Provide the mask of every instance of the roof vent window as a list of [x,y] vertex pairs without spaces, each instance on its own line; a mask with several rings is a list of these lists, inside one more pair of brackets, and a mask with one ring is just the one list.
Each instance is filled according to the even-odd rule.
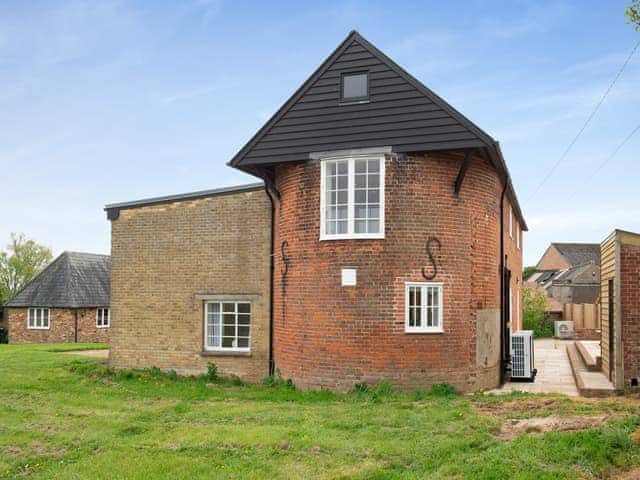
[[364,72],[359,73],[343,74],[341,78],[342,82],[341,89],[341,100],[344,102],[350,102],[365,101],[369,99],[368,73]]

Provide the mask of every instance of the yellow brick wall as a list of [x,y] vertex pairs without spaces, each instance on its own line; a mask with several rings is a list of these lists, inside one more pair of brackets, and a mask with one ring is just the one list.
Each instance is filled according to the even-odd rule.
[[[122,209],[118,218],[112,221],[112,239],[110,364],[117,368],[146,368],[154,366],[166,370],[173,369],[182,374],[205,373],[208,363],[216,363],[221,375],[234,375],[248,381],[258,381],[268,375],[270,242],[271,210],[269,200],[263,190],[253,190],[156,205]],[[201,295],[252,296],[250,354],[226,354],[204,355],[204,302]]]

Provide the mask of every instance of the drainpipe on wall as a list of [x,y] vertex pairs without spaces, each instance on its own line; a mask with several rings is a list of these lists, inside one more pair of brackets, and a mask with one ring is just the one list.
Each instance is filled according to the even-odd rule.
[[74,308],[75,318],[74,337],[74,343],[78,343],[78,310]]
[[269,198],[271,206],[271,229],[270,234],[271,238],[270,245],[270,260],[269,301],[269,345],[268,368],[268,375],[272,377],[275,373],[274,344],[273,340],[274,334],[274,322],[273,318],[274,310],[274,278],[275,268],[274,263],[275,241],[275,202],[274,195],[278,196],[274,186],[264,178],[265,184],[265,191]]
[[505,294],[504,273],[505,266],[504,261],[504,201],[509,181],[509,176],[505,174],[504,181],[504,185],[501,196],[500,205],[500,272],[500,318],[501,326],[500,330],[501,334],[500,351],[500,384],[504,384],[506,376],[506,372],[508,364],[507,355],[505,351],[506,341],[507,343],[506,332]]

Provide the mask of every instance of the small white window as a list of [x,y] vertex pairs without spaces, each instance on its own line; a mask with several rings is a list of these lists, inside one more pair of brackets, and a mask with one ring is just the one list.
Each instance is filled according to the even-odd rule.
[[369,97],[368,73],[364,72],[357,73],[343,74],[341,84],[341,101],[367,101]]
[[96,326],[99,328],[106,328],[110,326],[110,308],[98,308],[96,314]]
[[443,323],[442,319],[443,313],[443,283],[422,282],[418,283],[405,283],[406,292],[405,307],[405,332],[416,333],[436,333],[443,332]]
[[28,308],[28,329],[50,329],[50,310],[47,308]]
[[227,301],[223,302],[205,302],[205,320],[204,324],[205,346],[205,350],[213,350],[250,351],[250,345],[251,303],[246,301],[230,302]]
[[352,157],[328,159],[321,162],[321,229],[320,240],[362,238],[377,239],[384,238],[384,157]]

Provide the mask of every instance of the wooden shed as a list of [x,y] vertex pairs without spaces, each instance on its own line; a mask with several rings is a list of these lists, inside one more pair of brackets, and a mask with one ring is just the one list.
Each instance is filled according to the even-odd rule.
[[640,234],[620,230],[616,230],[601,243],[601,339],[602,368],[618,390],[629,387],[637,388],[640,377]]

